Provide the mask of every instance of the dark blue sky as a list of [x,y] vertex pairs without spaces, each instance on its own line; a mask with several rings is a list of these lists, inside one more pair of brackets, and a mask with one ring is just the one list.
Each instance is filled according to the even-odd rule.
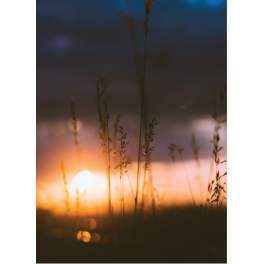
[[[69,98],[74,97],[79,107],[79,116],[84,116],[86,112],[91,112],[95,109],[94,96],[95,84],[99,76],[103,76],[110,81],[112,100],[112,109],[113,113],[124,112],[134,114],[138,114],[139,109],[138,94],[130,34],[128,26],[119,14],[121,10],[126,15],[127,9],[125,0],[51,0],[37,0],[37,38],[36,42],[37,50],[37,121],[66,118],[69,114]],[[149,24],[149,33],[147,37],[147,47],[152,58],[147,68],[147,85],[149,105],[149,111],[154,114],[169,115],[178,111],[182,105],[187,106],[181,116],[186,116],[210,114],[212,110],[211,76],[210,71],[214,71],[217,88],[222,88],[226,83],[226,0],[156,0],[152,6]],[[138,51],[143,54],[143,29],[142,25],[145,16],[143,1],[139,0],[130,0],[130,6],[135,23]],[[121,96],[124,100],[115,100]]]

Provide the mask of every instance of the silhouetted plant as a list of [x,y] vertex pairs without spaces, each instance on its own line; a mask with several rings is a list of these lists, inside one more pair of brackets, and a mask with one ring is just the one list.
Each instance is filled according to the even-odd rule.
[[199,148],[196,144],[196,140],[194,132],[192,135],[192,147],[194,155],[195,160],[198,168],[200,168],[199,155]]
[[[137,209],[138,197],[140,177],[141,172],[142,152],[142,143],[144,135],[147,131],[148,127],[148,120],[147,103],[145,83],[146,78],[145,77],[146,68],[146,64],[151,58],[147,49],[146,46],[147,35],[149,31],[148,24],[149,20],[149,16],[151,12],[151,7],[155,0],[144,1],[145,13],[146,17],[143,23],[144,33],[144,45],[142,63],[143,61],[143,68],[140,72],[140,61],[138,53],[137,42],[136,38],[134,22],[131,11],[130,5],[130,1],[126,0],[127,9],[128,11],[128,15],[123,11],[118,12],[121,18],[128,24],[130,31],[131,38],[134,58],[137,81],[139,90],[140,100],[140,108],[141,112],[140,119],[140,126],[138,153],[137,176],[136,190],[135,199],[134,224],[136,223]],[[149,158],[149,170],[150,178],[152,178],[151,166],[150,157]]]
[[[146,174],[149,168],[149,158],[151,154],[154,149],[154,147],[150,147],[150,143],[154,140],[154,135],[157,134],[153,131],[155,127],[158,123],[156,119],[157,118],[153,118],[151,122],[149,123],[148,128],[148,132],[145,133],[144,142],[143,148],[144,150],[142,154],[145,158],[144,170],[143,183],[142,197],[141,206],[141,212],[143,213],[144,204],[144,200],[146,180]],[[155,217],[155,199],[154,192],[153,179],[151,174],[149,174],[149,186],[151,194],[152,206],[154,215]]]
[[121,117],[121,114],[118,114],[114,123],[114,130],[112,140],[113,149],[114,153],[116,152],[117,148],[116,142],[117,140],[117,135],[119,128],[119,121]]
[[[147,102],[146,98],[145,79],[146,67],[146,63],[151,59],[148,57],[149,53],[146,47],[147,33],[148,35],[149,30],[148,25],[149,19],[149,15],[151,12],[151,7],[154,2],[154,0],[149,0],[146,2],[145,0],[144,3],[146,17],[143,23],[144,33],[144,45],[143,60],[142,58],[143,64],[143,70],[140,74],[140,105],[141,109],[140,124],[139,145],[138,152],[138,158],[137,175],[136,196],[135,201],[134,222],[135,225],[136,221],[137,210],[138,194],[139,188],[140,174],[141,167],[142,149],[142,139],[145,132],[146,134],[148,123]],[[150,156],[148,162],[150,163]],[[151,174],[151,170],[149,173]]]
[[106,155],[106,160],[107,164],[106,168],[108,181],[108,200],[109,198],[108,207],[109,221],[110,225],[111,237],[111,244],[113,240],[112,237],[112,218],[111,195],[111,176],[110,172],[111,168],[110,159],[110,153],[113,149],[110,149],[110,143],[112,143],[112,139],[110,137],[108,122],[110,118],[110,116],[108,112],[108,104],[109,92],[106,91],[107,87],[108,89],[109,84],[107,80],[101,77],[100,76],[99,80],[96,85],[97,97],[97,106],[96,106],[99,118],[99,120],[101,131],[99,134],[99,136],[101,140],[101,145],[103,149],[101,152],[102,154]]
[[124,182],[123,177],[125,172],[126,174],[128,170],[126,170],[129,163],[129,160],[127,159],[126,152],[126,148],[129,143],[125,141],[127,137],[127,133],[124,132],[124,127],[119,125],[118,132],[120,135],[120,137],[116,137],[116,139],[120,142],[120,146],[118,146],[116,152],[113,153],[115,154],[119,154],[120,158],[120,162],[115,168],[115,169],[119,167],[120,169],[120,191],[121,209],[121,213],[123,221],[123,225],[124,223]]
[[[214,148],[213,151],[215,164],[216,168],[216,172],[215,181],[213,179],[212,181],[208,186],[208,191],[211,196],[210,195],[210,199],[206,200],[210,203],[209,204],[215,203],[213,202],[217,203],[217,210],[222,190],[225,194],[226,192],[224,185],[227,183],[224,183],[223,186],[220,182],[220,180],[222,177],[227,175],[227,172],[226,172],[222,175],[220,175],[219,163],[220,164],[226,162],[226,160],[220,162],[220,160],[218,156],[218,154],[221,150],[224,147],[220,147],[220,149],[218,145],[220,139],[218,130],[222,127],[219,125],[215,127],[215,131],[213,139],[213,140],[210,141],[214,144]],[[223,202],[223,199],[227,199],[226,198],[223,194],[223,196],[222,200]],[[220,206],[221,207],[222,206],[222,202],[221,201]],[[213,186],[214,182],[215,184],[213,188]]]
[[[220,176],[220,173],[219,164],[226,162],[226,160],[220,162],[220,160],[218,156],[218,153],[222,150],[223,146],[219,148],[219,143],[220,139],[219,132],[222,123],[226,122],[226,117],[219,117],[217,113],[216,102],[216,95],[214,81],[214,75],[212,71],[211,78],[212,82],[213,104],[213,114],[212,116],[216,123],[214,131],[213,139],[209,141],[214,144],[213,145],[213,154],[216,171],[215,178],[216,179],[211,181],[209,175],[209,181],[207,191],[207,195],[209,192],[210,197],[207,196],[207,201],[211,206],[213,203],[217,203],[217,210],[219,206],[219,202],[222,192],[226,193],[224,185],[227,183],[225,183],[222,185],[220,181],[221,177],[227,175],[227,172]],[[220,101],[222,105],[225,105],[224,101],[226,97],[222,91],[222,95],[220,91]],[[221,208],[223,200],[227,198],[223,195],[222,196],[222,200],[220,204],[220,208]],[[214,186],[212,185],[215,184]]]
[[74,99],[71,99],[71,109],[72,119],[71,121],[73,126],[73,130],[72,133],[74,137],[74,144],[75,144],[78,157],[78,158],[81,164],[82,161],[81,156],[81,149],[79,145],[78,137],[77,124],[77,118],[75,110]]
[[[74,99],[71,99],[71,108],[72,120],[73,129],[72,133],[74,137],[74,143],[76,147],[77,154],[80,164],[81,168],[82,166],[82,160],[81,153],[81,149],[79,145],[78,137],[77,124],[77,118],[75,110]],[[78,223],[79,209],[80,205],[79,192],[77,184],[76,186],[76,215],[77,221]]]

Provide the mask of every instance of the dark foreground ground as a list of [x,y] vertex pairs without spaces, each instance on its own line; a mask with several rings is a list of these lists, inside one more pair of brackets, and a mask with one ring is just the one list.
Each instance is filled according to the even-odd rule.
[[[79,218],[78,223],[75,218],[53,216],[50,211],[37,210],[36,255],[36,259],[37,263],[58,263],[121,262],[154,262],[164,263],[168,262],[177,263],[227,263],[227,225],[226,208],[219,212],[213,211],[207,213],[203,212],[199,209],[189,208],[170,208],[157,213],[155,219],[151,211],[143,217],[139,215],[137,225],[133,227],[133,215],[127,215],[123,222],[120,216],[113,216],[113,227],[112,244],[111,241],[111,235],[107,227],[107,218],[102,217],[90,216],[86,218]],[[86,243],[77,239],[77,235],[78,231],[88,231],[91,235],[90,241]],[[97,222],[96,226],[90,221],[91,217]]]

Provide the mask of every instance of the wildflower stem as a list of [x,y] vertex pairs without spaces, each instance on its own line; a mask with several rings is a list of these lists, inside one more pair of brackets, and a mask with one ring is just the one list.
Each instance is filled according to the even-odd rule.
[[195,208],[196,206],[196,205],[192,190],[189,179],[188,174],[184,163],[180,150],[179,153],[183,167],[184,167],[185,172],[188,183],[192,198]]
[[[212,171],[213,171],[214,157],[214,155],[212,151],[212,156],[211,160],[210,169],[209,175],[208,182],[207,186],[210,184]],[[205,206],[206,207],[207,206],[208,198],[208,192],[209,194],[208,189],[207,187],[206,197]]]

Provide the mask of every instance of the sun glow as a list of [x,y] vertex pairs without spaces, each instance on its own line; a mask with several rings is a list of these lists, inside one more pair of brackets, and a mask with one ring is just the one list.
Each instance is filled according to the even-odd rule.
[[78,173],[76,177],[75,176],[75,180],[77,184],[79,191],[84,192],[82,191],[89,190],[93,187],[95,180],[95,175],[91,173],[88,171],[83,171],[79,173]]

